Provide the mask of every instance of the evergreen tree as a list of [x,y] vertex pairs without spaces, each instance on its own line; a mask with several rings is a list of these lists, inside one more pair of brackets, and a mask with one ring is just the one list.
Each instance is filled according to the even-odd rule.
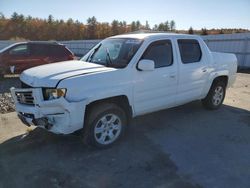
[[113,20],[111,24],[111,27],[112,35],[118,35],[119,33],[119,21],[117,20]]
[[141,28],[141,24],[139,20],[137,20],[136,23],[136,31],[140,30]]
[[188,31],[189,34],[194,34],[193,28],[191,26]]
[[202,28],[201,33],[201,35],[208,35],[207,30],[206,28]]
[[145,28],[146,30],[150,30],[150,26],[148,22],[149,21],[146,21]]
[[137,30],[136,27],[136,22],[134,20],[131,24],[131,31],[133,32]]
[[176,29],[176,25],[174,20],[171,20],[170,23],[170,30],[173,31]]
[[87,31],[86,36],[87,34],[87,39],[96,39],[97,37],[97,24],[98,24],[97,20],[94,16],[92,17],[87,19]]

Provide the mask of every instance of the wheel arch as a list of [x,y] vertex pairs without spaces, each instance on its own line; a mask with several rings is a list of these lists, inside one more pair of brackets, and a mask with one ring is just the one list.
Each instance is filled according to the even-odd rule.
[[125,95],[119,95],[117,96],[116,96],[100,99],[92,101],[88,104],[86,106],[84,121],[86,121],[86,117],[87,118],[90,111],[95,105],[98,105],[102,103],[110,103],[115,104],[124,110],[129,120],[131,119],[133,115],[133,111],[132,106],[129,101],[128,97]]
[[[212,82],[212,84],[216,83],[216,82],[220,81],[224,82],[226,87],[227,87],[228,83],[228,78],[229,80],[228,75],[221,75],[216,77],[215,77]],[[211,84],[210,88],[212,86]]]
[[204,90],[202,97],[200,98],[205,98],[207,95],[210,89],[214,83],[221,80],[225,82],[226,87],[228,86],[229,80],[228,71],[220,71],[218,72],[212,72],[209,76],[207,83],[205,86],[203,92]]
[[[207,94],[205,98],[202,99],[202,103],[204,106],[206,108],[210,110],[214,110],[219,108],[222,104],[225,96],[227,84],[228,84],[228,76],[226,75],[222,75],[218,76],[213,79]],[[220,100],[218,103],[214,104],[214,100],[216,101],[219,99],[214,99],[214,95],[215,96],[217,95],[215,91],[215,88],[216,90],[219,83],[221,87],[223,82],[223,90],[221,96],[219,96]]]

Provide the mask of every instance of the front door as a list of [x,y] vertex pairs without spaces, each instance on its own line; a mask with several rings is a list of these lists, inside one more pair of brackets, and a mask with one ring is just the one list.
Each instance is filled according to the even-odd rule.
[[28,67],[30,63],[29,52],[28,44],[20,44],[13,47],[4,54],[4,59],[7,71],[7,73],[20,73]]
[[150,44],[142,55],[141,59],[153,60],[155,64],[155,69],[152,71],[143,71],[137,70],[136,75],[136,81],[134,87],[134,106],[135,114],[139,115],[154,111],[173,106],[175,105],[175,100],[177,88],[177,65],[175,56],[173,53],[173,49],[171,40],[161,40],[159,41],[155,41]]

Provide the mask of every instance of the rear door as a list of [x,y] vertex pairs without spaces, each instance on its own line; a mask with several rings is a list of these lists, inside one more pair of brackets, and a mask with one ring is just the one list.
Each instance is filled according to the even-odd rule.
[[33,67],[46,64],[51,62],[52,60],[49,55],[49,44],[43,44],[35,43],[31,43],[30,46],[30,60],[32,63],[31,62],[30,67]]
[[137,70],[135,74],[136,75],[136,79],[134,87],[134,107],[136,115],[138,115],[158,110],[175,105],[175,101],[177,86],[177,64],[173,48],[172,41],[168,39],[164,40],[160,40],[151,42],[142,55],[141,59],[147,59],[155,61],[155,69],[152,71],[143,71]]
[[51,45],[50,48],[50,56],[53,61],[54,62],[65,61],[70,59],[71,58],[72,60],[73,55],[62,45]]
[[201,45],[198,40],[194,39],[179,39],[176,41],[177,45],[177,49],[180,68],[179,66],[179,81],[177,95],[177,104],[182,104],[190,101],[199,99],[202,95],[202,92],[205,84],[208,77],[208,70],[207,72],[208,67],[206,55],[203,51],[201,47]]

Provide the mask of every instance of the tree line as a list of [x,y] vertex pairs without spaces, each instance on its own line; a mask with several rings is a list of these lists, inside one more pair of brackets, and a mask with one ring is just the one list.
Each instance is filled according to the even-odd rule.
[[47,19],[36,18],[29,16],[25,16],[21,14],[14,12],[10,18],[6,18],[3,14],[0,13],[0,40],[59,40],[57,41],[66,40],[72,40],[95,39],[102,39],[111,36],[125,33],[134,32],[139,30],[154,31],[174,32],[178,33],[201,34],[201,35],[214,34],[218,34],[244,32],[249,31],[242,29],[214,29],[208,30],[204,28],[200,30],[195,30],[191,27],[187,30],[177,30],[175,21],[173,20],[163,22],[150,27],[150,26],[147,20],[145,24],[142,24],[139,20],[128,23],[125,21],[114,20],[110,23],[106,22],[99,22],[94,16],[87,19],[85,24],[77,20],[70,19],[66,20],[59,19],[54,19],[52,15],[49,15]]
[[[47,19],[36,18],[29,16],[25,17],[24,15],[14,12],[10,18],[6,18],[3,14],[0,14],[0,40],[20,39],[29,40],[70,40],[93,39],[102,39],[110,36],[115,35],[132,32],[140,30],[151,30],[148,21],[143,25],[139,20],[128,23],[125,21],[114,20],[110,23],[106,22],[98,22],[94,16],[87,19],[87,23],[85,24],[77,20],[75,21],[71,18],[66,21],[62,20],[54,19],[52,15],[49,15]],[[166,31],[175,31],[175,21],[171,20],[154,26],[152,30]]]
[[187,31],[185,30],[180,31],[180,30],[177,32],[189,34],[207,35],[226,34],[239,33],[249,32],[249,30],[248,29],[236,28],[227,28],[217,29],[213,28],[208,30],[209,29],[203,28],[200,30],[194,30],[191,26]]

